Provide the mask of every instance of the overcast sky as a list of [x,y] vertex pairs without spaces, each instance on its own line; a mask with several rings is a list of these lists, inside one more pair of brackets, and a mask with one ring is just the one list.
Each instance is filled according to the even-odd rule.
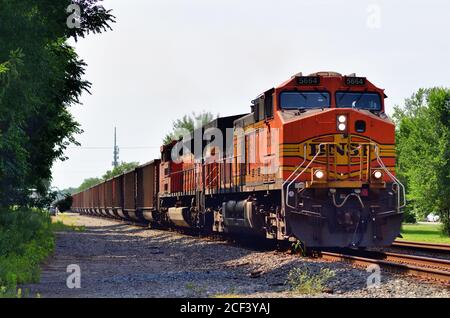
[[221,115],[232,115],[249,111],[250,100],[262,92],[284,81],[297,72],[335,71],[345,74],[355,73],[360,76],[365,76],[377,86],[386,89],[388,113],[420,87],[450,86],[450,18],[450,2],[446,0],[411,1],[389,0],[320,1],[276,0],[105,0],[104,7],[112,9],[117,18],[113,31],[98,35],[91,35],[75,44],[78,54],[88,63],[86,78],[93,83],[92,95],[83,94],[83,104],[70,109],[85,132],[77,138],[83,146],[68,149],[66,153],[70,159],[64,162],[56,162],[53,168],[53,185],[62,189],[70,186],[77,187],[85,178],[99,176],[111,168],[114,126],[117,126],[121,161],[138,161],[142,163],[158,157],[162,138],[170,129],[173,120],[189,112],[206,110]]

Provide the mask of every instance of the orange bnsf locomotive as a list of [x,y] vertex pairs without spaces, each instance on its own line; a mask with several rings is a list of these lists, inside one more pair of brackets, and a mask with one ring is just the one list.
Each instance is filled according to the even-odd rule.
[[384,111],[384,90],[376,87],[364,77],[344,76],[334,72],[320,72],[305,76],[297,74],[277,87],[266,91],[252,101],[251,112],[247,114],[218,118],[198,128],[176,141],[161,147],[161,158],[153,161],[73,196],[73,211],[138,221],[146,221],[153,225],[199,229],[206,232],[223,232],[233,235],[247,235],[276,240],[300,240],[309,247],[355,247],[388,246],[399,235],[405,198],[404,187],[395,176],[395,127]]

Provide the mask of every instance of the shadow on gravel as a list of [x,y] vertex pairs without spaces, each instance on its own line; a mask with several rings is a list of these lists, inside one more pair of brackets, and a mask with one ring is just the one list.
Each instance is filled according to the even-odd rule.
[[[337,273],[328,286],[335,294],[365,288],[368,275],[364,270],[351,269],[339,263],[325,263],[290,255],[285,252],[278,252],[272,247],[262,244],[255,247],[252,241],[240,240],[235,245],[229,242],[184,235],[174,232],[150,229],[132,226],[123,223],[115,224],[108,222],[104,225],[86,225],[84,232],[66,232],[59,234],[55,254],[43,269],[40,283],[22,287],[30,289],[30,296],[39,293],[43,297],[210,297],[218,294],[233,295],[251,295],[258,293],[274,296],[278,293],[287,291],[286,279],[290,269],[307,264],[313,273],[325,267],[332,269]],[[81,272],[81,288],[69,289],[66,283],[68,278],[67,267],[72,264],[78,265]]]

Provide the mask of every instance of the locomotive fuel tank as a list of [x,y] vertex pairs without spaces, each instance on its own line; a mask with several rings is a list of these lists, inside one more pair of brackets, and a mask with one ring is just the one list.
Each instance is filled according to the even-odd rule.
[[264,216],[258,214],[256,207],[256,202],[249,200],[242,200],[240,201],[231,201],[223,202],[222,208],[224,219],[224,228],[225,232],[244,232],[247,234],[253,234],[255,235],[264,233],[262,232],[264,221]]
[[191,227],[191,216],[190,209],[187,207],[172,207],[168,209],[168,213],[167,214],[170,221],[175,225],[181,227]]
[[142,214],[143,219],[144,219],[149,222],[154,222],[155,219],[153,215],[153,211],[151,210],[147,211],[143,211]]

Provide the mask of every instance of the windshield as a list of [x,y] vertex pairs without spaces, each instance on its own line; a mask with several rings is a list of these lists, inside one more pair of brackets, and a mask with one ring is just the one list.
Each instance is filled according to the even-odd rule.
[[297,91],[293,92],[282,92],[280,95],[280,103],[281,109],[294,109],[317,108],[326,108],[330,107],[330,97],[328,92],[323,91],[311,92],[306,92]]
[[354,108],[372,110],[381,110],[381,100],[379,94],[375,93],[371,93],[347,92],[336,92],[336,106],[342,108]]

